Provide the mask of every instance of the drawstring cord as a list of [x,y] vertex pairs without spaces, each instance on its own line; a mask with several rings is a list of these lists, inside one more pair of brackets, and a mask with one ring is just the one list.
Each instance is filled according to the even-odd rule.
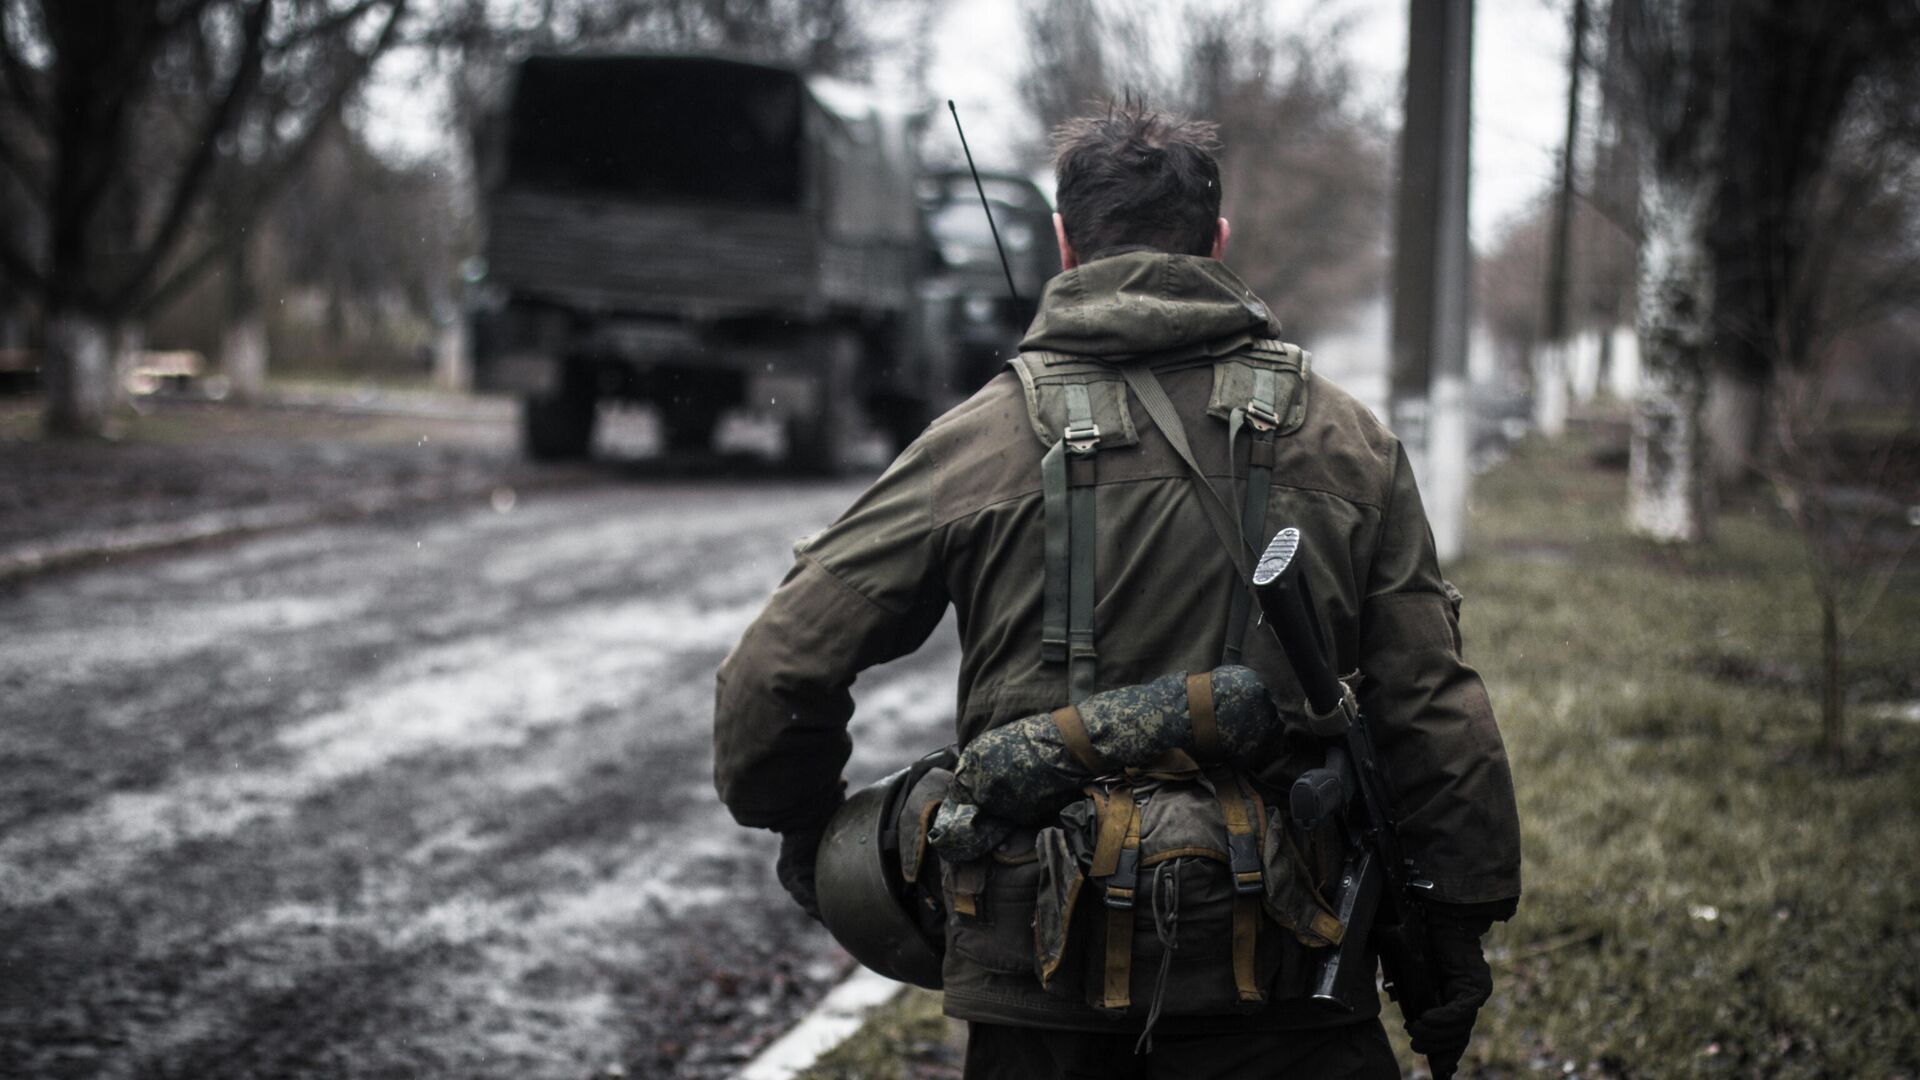
[[1155,868],[1149,891],[1149,904],[1153,916],[1156,935],[1163,949],[1146,1022],[1134,1051],[1136,1055],[1152,1053],[1152,1031],[1160,1016],[1172,960],[1178,945],[1179,902],[1180,896],[1178,870],[1182,858],[1175,858]]

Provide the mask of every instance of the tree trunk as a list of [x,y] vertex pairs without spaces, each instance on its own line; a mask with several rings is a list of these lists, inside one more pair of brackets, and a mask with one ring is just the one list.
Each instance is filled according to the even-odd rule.
[[1743,481],[1763,465],[1765,420],[1769,414],[1770,387],[1765,382],[1716,363],[1709,379],[1706,413],[1712,480],[1724,490]]
[[248,246],[242,238],[232,245],[228,271],[228,305],[226,325],[222,335],[220,364],[233,396],[243,402],[256,402],[265,395],[268,359],[268,338],[251,272]]
[[50,436],[96,436],[102,433],[113,398],[115,340],[111,321],[90,312],[70,308],[50,312],[47,318],[43,367],[46,391],[45,429]]
[[1630,446],[1628,514],[1631,529],[1658,541],[1692,543],[1706,540],[1711,533],[1711,487],[1707,481],[1708,458],[1702,422],[1714,298],[1714,279],[1707,241],[1713,182],[1711,178],[1690,181],[1664,177],[1650,168],[1641,185],[1642,237],[1639,269],[1637,325],[1644,374],[1636,405]]
[[265,321],[256,309],[230,317],[221,339],[221,369],[228,379],[231,394],[239,401],[252,402],[263,398],[266,390],[269,351]]
[[1565,434],[1569,409],[1568,360],[1571,345],[1565,341],[1546,341],[1536,347],[1533,358],[1533,418],[1536,428],[1545,436],[1557,438]]

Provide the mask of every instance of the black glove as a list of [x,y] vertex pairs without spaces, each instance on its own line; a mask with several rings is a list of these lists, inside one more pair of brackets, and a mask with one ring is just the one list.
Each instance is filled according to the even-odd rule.
[[814,920],[821,919],[816,893],[815,870],[818,848],[824,832],[824,825],[780,833],[781,845],[775,868],[777,880],[800,907]]
[[1472,916],[1463,917],[1444,912],[1436,907],[1430,911],[1429,923],[1440,991],[1440,1003],[1406,1025],[1413,1050],[1427,1057],[1436,1075],[1449,1075],[1466,1050],[1479,1009],[1489,1000],[1492,992],[1492,975],[1484,955],[1481,939],[1492,923],[1488,918]]

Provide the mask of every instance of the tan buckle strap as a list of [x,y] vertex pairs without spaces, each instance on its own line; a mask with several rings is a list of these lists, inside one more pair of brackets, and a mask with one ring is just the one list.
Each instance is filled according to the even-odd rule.
[[1065,746],[1078,762],[1095,777],[1115,774],[1120,770],[1093,745],[1077,706],[1069,705],[1053,711],[1051,716]]
[[1228,833],[1232,872],[1236,891],[1232,912],[1232,961],[1237,995],[1242,1002],[1262,1002],[1265,996],[1259,985],[1256,970],[1256,957],[1262,898],[1265,890],[1260,852],[1263,838],[1259,834],[1265,827],[1265,809],[1258,793],[1248,791],[1231,770],[1221,769],[1212,774],[1213,786]]
[[1189,674],[1185,684],[1188,707],[1193,733],[1193,756],[1198,762],[1210,764],[1218,762],[1223,756],[1215,711],[1211,672]]
[[[1102,1003],[1105,1008],[1123,1010],[1131,1005],[1131,975],[1135,913],[1135,887],[1118,888],[1109,881],[1106,888],[1107,925]],[[1131,860],[1137,871],[1137,853],[1140,843],[1140,824],[1138,808],[1131,791],[1126,789],[1124,815],[1128,823],[1121,850],[1135,852],[1135,858]]]

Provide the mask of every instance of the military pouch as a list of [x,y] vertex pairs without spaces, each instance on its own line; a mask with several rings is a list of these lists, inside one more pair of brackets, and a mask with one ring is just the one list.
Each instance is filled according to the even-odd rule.
[[1124,781],[1089,788],[1087,798],[1064,811],[1058,825],[1041,830],[1037,842],[1040,870],[1033,933],[1033,971],[1047,990],[1150,1025],[1160,1016],[1228,1014],[1262,1007],[1290,947],[1264,920],[1261,846],[1266,817],[1261,799],[1232,768],[1191,766],[1179,772],[1136,772]]
[[953,772],[937,767],[929,770],[917,780],[901,799],[894,825],[898,839],[896,849],[904,896],[923,930],[934,936],[941,934],[947,908],[942,886],[942,871],[937,850],[929,843],[928,835],[934,816],[953,782]]
[[988,971],[1004,974],[1030,973],[1034,964],[1034,917],[1041,876],[1035,829],[1016,829],[985,857],[954,865],[941,860],[941,880],[946,910],[947,948]]
[[1295,835],[1296,831],[1275,806],[1268,810],[1268,826],[1265,832],[1262,861],[1265,871],[1263,906],[1267,916],[1309,949],[1338,945],[1346,930],[1316,884],[1319,875],[1310,864]]

